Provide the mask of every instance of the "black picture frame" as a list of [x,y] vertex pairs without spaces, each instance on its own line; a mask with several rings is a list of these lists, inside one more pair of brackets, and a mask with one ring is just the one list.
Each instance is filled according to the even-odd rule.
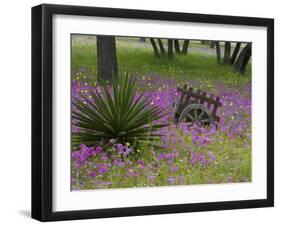
[[[32,218],[43,221],[71,220],[75,219],[98,218],[130,216],[140,215],[161,214],[202,211],[221,210],[251,208],[274,206],[274,19],[245,17],[197,14],[170,12],[135,10],[127,9],[105,8],[43,4],[32,8]],[[52,210],[52,114],[52,81],[52,19],[54,14],[92,16],[118,18],[139,19],[189,22],[231,25],[237,25],[258,26],[267,28],[267,198],[254,200],[217,202],[186,204],[177,204],[154,206],[85,210],[79,210],[56,212]]]

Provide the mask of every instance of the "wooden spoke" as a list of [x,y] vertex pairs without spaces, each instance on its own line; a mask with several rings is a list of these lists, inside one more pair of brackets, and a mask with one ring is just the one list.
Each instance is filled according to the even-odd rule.
[[202,109],[201,112],[199,116],[198,117],[199,120],[201,120],[204,114],[204,111]]
[[207,118],[200,121],[203,123],[205,123],[210,122],[210,119]]
[[198,109],[194,109],[194,117],[197,121],[198,117]]
[[186,116],[192,121],[194,121],[194,117],[189,113],[187,113]]

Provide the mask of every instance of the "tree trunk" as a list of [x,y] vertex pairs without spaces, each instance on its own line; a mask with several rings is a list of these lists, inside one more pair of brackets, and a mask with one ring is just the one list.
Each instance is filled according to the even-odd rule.
[[224,55],[224,64],[226,64],[226,65],[230,63],[231,46],[231,42],[225,42]]
[[217,63],[217,64],[221,64],[221,58],[220,43],[219,42],[215,42],[216,49]]
[[214,49],[215,47],[215,43],[216,42],[212,41],[210,43],[210,48]]
[[233,65],[236,59],[240,49],[241,45],[241,43],[239,42],[237,42],[234,50],[230,59],[230,65]]
[[173,54],[173,39],[168,39],[168,57],[171,58],[172,58]]
[[182,54],[186,55],[187,54],[190,41],[191,40],[184,40],[182,50]]
[[234,65],[234,72],[237,72],[241,74],[244,74],[246,67],[247,64],[251,56],[252,52],[252,47],[251,43],[248,43],[243,49],[239,55],[237,60],[236,61]]
[[143,37],[140,37],[140,42],[145,42],[147,40]]
[[154,52],[154,56],[158,58],[160,57],[160,54],[155,41],[153,38],[150,38],[150,41],[152,45]]
[[117,75],[118,71],[117,64],[116,50],[115,37],[113,36],[102,36],[98,35],[97,38],[97,44],[96,42],[97,48],[97,62],[98,80],[99,82],[104,81],[112,81],[113,77]]
[[177,39],[174,40],[174,45],[175,51],[178,55],[179,54],[181,53],[180,48],[179,40]]
[[164,47],[161,39],[157,39],[158,41],[159,46],[162,57],[163,56],[165,55],[165,48]]

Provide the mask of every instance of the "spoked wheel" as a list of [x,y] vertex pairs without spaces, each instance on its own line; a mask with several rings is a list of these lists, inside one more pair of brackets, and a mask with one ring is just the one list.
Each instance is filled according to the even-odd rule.
[[201,104],[191,104],[184,109],[180,115],[179,120],[181,122],[191,123],[189,124],[197,123],[203,125],[209,125],[213,123],[214,122],[214,118],[212,113],[211,112],[208,108]]

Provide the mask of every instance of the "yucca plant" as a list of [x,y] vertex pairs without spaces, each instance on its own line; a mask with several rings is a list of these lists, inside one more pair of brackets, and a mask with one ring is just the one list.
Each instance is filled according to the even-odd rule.
[[111,86],[107,84],[103,83],[100,91],[92,89],[89,95],[86,96],[82,93],[80,93],[81,98],[74,99],[73,104],[76,108],[72,113],[74,125],[79,128],[79,133],[74,133],[72,141],[74,145],[83,144],[90,146],[94,146],[101,143],[105,144],[112,141],[122,143],[128,142],[132,144],[138,144],[142,142],[151,142],[157,140],[159,136],[156,131],[167,124],[153,124],[154,121],[160,119],[163,115],[163,110],[156,106],[152,107],[150,98],[144,97],[144,93],[137,94],[136,79],[132,77],[130,79],[127,72],[124,78],[120,76],[113,79]]

